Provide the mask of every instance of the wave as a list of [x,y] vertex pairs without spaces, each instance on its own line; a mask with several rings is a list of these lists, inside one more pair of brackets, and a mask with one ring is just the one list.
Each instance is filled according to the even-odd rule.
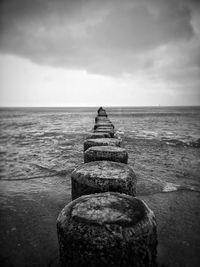
[[153,140],[162,142],[168,145],[180,147],[187,147],[200,148],[200,138],[198,138],[197,136],[179,135],[175,134],[177,133],[166,131],[168,132],[159,132],[161,133],[154,131],[148,131],[142,130],[144,131],[132,131],[129,133],[127,133],[127,137],[128,135],[131,139],[132,138],[140,140]]
[[61,177],[66,176],[70,174],[71,174],[74,169],[75,168],[70,168],[61,170],[59,171],[46,167],[41,166],[36,164],[34,164],[34,165],[43,170],[47,171],[47,173],[45,174],[38,175],[25,177],[21,177],[12,179],[8,178],[1,178],[0,181],[11,181],[9,182],[16,181],[25,181],[39,179],[46,179],[58,176]]
[[33,165],[39,169],[43,171],[45,171],[49,173],[54,173],[54,175],[62,176],[65,175],[70,174],[68,173],[72,172],[73,168],[69,168],[65,169],[57,170],[51,167],[42,166],[42,165],[36,163],[32,163],[32,165]]
[[176,146],[191,147],[196,148],[200,148],[200,137],[199,139],[191,141],[175,139],[162,139],[162,142],[163,140],[166,144]]
[[20,178],[9,179],[5,178],[1,179],[1,181],[12,181],[10,182],[15,181],[24,181],[36,179],[45,179],[50,178],[56,176],[56,174],[54,174],[50,175],[46,176],[48,175],[41,175],[28,177]]
[[162,191],[163,192],[165,193],[170,192],[185,190],[188,191],[200,192],[200,189],[196,188],[192,186],[186,185],[180,185],[172,183],[166,183],[163,188]]

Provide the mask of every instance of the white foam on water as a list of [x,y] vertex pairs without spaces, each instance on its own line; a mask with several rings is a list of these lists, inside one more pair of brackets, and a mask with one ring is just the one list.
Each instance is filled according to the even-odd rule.
[[166,183],[164,186],[163,190],[161,191],[166,192],[171,192],[181,190],[185,190],[189,191],[200,192],[199,186],[198,185],[196,186],[184,185],[180,185],[172,183]]
[[172,183],[166,183],[164,186],[163,190],[161,191],[166,192],[170,192],[177,191],[180,186],[181,185],[179,185]]

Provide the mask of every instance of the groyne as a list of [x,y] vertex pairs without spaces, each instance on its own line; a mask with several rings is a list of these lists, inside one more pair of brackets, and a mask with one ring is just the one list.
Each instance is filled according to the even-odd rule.
[[99,107],[96,117],[93,132],[83,143],[84,163],[74,170],[71,176],[72,194],[72,200],[60,213],[57,220],[57,229],[60,252],[60,260],[61,266],[80,267],[86,266],[91,267],[145,267],[152,267],[156,266],[157,245],[157,234],[156,223],[154,214],[149,208],[146,203],[136,197],[136,176],[133,169],[128,164],[128,154],[121,141],[115,134],[115,127],[109,119],[105,109]]

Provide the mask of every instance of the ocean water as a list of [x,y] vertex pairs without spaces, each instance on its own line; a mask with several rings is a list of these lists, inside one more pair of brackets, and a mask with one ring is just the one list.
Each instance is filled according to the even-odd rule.
[[[0,211],[1,215],[0,226],[0,258],[1,266],[58,266],[59,259],[58,244],[56,232],[56,219],[60,211],[71,199],[71,183],[70,176],[73,169],[83,163],[83,143],[87,135],[91,133],[94,124],[97,108],[5,108],[0,110]],[[134,170],[137,176],[137,195],[143,198],[147,197],[151,198],[165,194],[168,200],[170,192],[182,190],[187,191],[178,193],[200,192],[200,107],[138,107],[114,108],[108,107],[106,110],[115,127],[116,135],[123,139],[123,146],[127,149],[129,157],[128,163]],[[161,223],[160,235],[161,243],[166,244],[165,235],[162,242],[162,231],[163,224]],[[191,216],[198,213],[191,207]],[[170,209],[174,209],[174,203],[170,203]],[[193,236],[194,242],[192,250],[197,247]],[[191,199],[194,199],[194,194],[189,194]],[[186,205],[193,205],[190,200]],[[170,249],[166,254],[171,253]],[[179,206],[176,202],[175,207]]]
[[[68,179],[72,170],[77,166],[83,162],[83,142],[86,137],[92,130],[97,108],[5,108],[0,110],[0,176],[1,182],[7,182],[9,189],[10,192],[12,187],[12,182],[19,182],[13,187],[14,192],[18,190],[23,192],[24,188],[19,181],[32,181],[25,186],[30,188],[30,190],[46,190],[48,187],[48,177],[52,184],[52,177],[63,178]],[[152,193],[156,190],[164,191],[187,188],[199,190],[200,158],[200,107],[112,107],[106,109],[110,119],[115,125],[116,134],[124,140],[123,145],[128,150],[129,156],[129,163],[138,175],[139,180],[151,181],[156,186],[145,191],[140,190],[142,194],[148,193]],[[41,180],[38,186],[34,180]],[[42,183],[45,179],[45,187],[42,187]],[[70,187],[70,180],[67,185]]]

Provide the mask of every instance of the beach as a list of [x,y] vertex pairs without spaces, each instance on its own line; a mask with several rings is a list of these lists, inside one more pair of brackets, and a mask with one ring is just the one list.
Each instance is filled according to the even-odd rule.
[[[44,109],[1,109],[0,115],[1,131],[0,141],[1,149],[1,184],[0,188],[1,210],[1,266],[59,266],[59,255],[56,228],[56,220],[59,213],[64,206],[71,201],[71,183],[70,176],[72,171],[83,162],[83,142],[92,129],[97,108],[74,108]],[[200,190],[200,168],[199,131],[200,107],[146,108],[117,108],[106,108],[110,120],[114,123],[117,135],[123,139],[123,146],[127,149],[129,156],[129,164],[134,170],[137,176],[137,197],[145,201],[154,212],[156,216],[158,231],[158,260],[159,266],[172,267],[180,266],[191,267],[199,266],[200,256],[200,214],[199,210]]]

